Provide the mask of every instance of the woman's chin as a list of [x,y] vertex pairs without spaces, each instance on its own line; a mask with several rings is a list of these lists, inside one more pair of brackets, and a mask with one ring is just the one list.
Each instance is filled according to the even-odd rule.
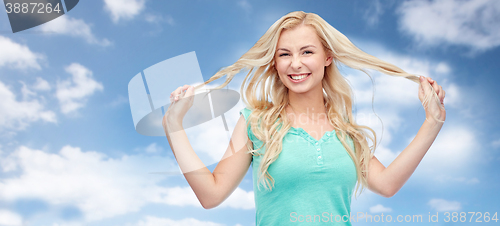
[[306,93],[310,90],[307,88],[302,88],[292,87],[294,88],[289,88],[289,93],[300,94]]

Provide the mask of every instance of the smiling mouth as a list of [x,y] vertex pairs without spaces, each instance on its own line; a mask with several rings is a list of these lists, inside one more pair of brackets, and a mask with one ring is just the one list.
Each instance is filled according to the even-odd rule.
[[305,73],[303,74],[290,74],[288,75],[291,79],[295,81],[299,81],[310,76],[312,74],[310,73]]

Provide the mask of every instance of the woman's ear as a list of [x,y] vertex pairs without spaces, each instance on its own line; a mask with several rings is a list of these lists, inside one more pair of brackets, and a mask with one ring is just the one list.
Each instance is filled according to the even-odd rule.
[[333,61],[333,54],[329,53],[328,52],[325,64],[325,67],[329,66]]

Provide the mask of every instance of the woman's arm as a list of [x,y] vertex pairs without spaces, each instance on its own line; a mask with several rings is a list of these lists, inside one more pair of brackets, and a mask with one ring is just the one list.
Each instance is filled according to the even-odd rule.
[[[241,116],[237,123],[232,135],[229,145],[222,159],[217,165],[213,173],[207,168],[194,151],[182,126],[182,119],[185,113],[179,118],[177,114],[179,108],[190,108],[189,103],[182,103],[182,95],[181,100],[172,104],[163,119],[163,125],[169,144],[178,163],[186,179],[196,195],[201,204],[205,209],[214,208],[224,201],[237,187],[247,172],[251,162],[252,156],[246,150],[246,143],[249,142],[246,127],[245,119]],[[186,97],[194,95],[194,90],[185,92]],[[188,89],[185,85],[182,90]],[[179,88],[175,92],[179,92]]]
[[427,106],[423,106],[426,108],[426,119],[413,140],[397,157],[387,168],[374,156],[370,161],[368,172],[368,188],[374,192],[385,197],[391,197],[403,186],[412,174],[436,138],[443,124],[446,114],[444,108],[439,108],[438,104],[442,104],[445,92],[436,82],[429,78],[421,80],[421,85],[419,89],[419,97],[422,103],[426,93],[430,95],[432,91],[429,86],[430,83],[436,92],[441,103],[437,103],[437,101],[431,100]]

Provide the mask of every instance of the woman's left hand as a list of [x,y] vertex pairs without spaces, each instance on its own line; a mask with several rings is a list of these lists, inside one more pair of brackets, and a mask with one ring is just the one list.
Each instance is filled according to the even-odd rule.
[[[420,76],[420,81],[419,92],[418,96],[423,105],[425,109],[426,115],[426,120],[430,120],[434,122],[444,122],[446,118],[446,111],[443,104],[445,96],[445,92],[441,86],[437,84],[437,82],[433,80],[429,77]],[[433,93],[435,91],[439,100],[436,99]],[[429,97],[427,103],[425,103],[425,97]],[[430,86],[435,90],[433,91]]]

